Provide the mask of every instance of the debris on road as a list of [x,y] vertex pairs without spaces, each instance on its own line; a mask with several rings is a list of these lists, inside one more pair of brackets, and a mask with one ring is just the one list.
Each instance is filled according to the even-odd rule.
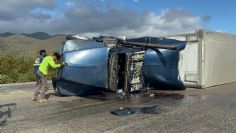
[[118,109],[111,111],[112,114],[119,116],[125,116],[135,114],[157,114],[159,112],[157,106],[151,106],[149,107],[143,107],[129,108],[131,107],[125,108],[121,107]]

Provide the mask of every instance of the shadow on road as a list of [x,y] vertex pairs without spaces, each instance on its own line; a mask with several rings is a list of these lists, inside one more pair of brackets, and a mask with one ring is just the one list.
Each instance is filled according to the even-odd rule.
[[10,117],[11,119],[12,109],[13,111],[16,107],[16,103],[9,103],[11,104],[0,105],[0,126],[6,126],[7,125],[7,121]]

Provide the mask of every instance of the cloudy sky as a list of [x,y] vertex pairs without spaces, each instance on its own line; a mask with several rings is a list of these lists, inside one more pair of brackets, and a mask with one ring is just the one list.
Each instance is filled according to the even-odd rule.
[[236,7],[235,9],[236,1],[234,0],[157,0],[6,0],[1,2],[0,7],[0,33],[7,32],[22,33],[45,32],[52,34],[62,34],[75,33],[91,35],[117,35],[140,36],[150,35],[154,36],[156,35],[178,33],[192,31],[196,29],[203,28],[211,30],[233,33],[236,34]]

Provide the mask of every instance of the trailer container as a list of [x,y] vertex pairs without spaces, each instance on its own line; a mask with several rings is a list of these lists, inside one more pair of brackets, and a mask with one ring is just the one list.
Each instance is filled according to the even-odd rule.
[[179,74],[179,78],[183,83],[185,87],[204,88],[235,82],[236,82],[236,36],[226,33],[215,32],[203,30],[198,30],[193,33],[185,34],[174,35],[164,36],[167,38],[179,40],[187,42],[185,48],[181,51],[180,51],[178,64]]

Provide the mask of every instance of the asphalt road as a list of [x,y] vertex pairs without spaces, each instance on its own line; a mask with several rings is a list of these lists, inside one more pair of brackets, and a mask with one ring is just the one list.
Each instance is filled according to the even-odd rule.
[[[53,95],[53,91],[49,90],[48,95],[49,99],[49,103],[45,104],[41,104],[37,102],[32,102],[31,99],[33,89],[32,85],[10,86],[0,87],[0,133],[12,133],[16,132],[23,133],[39,133],[43,132],[52,133],[80,132],[84,133],[91,132],[99,133],[104,132],[136,132],[134,133],[143,132],[236,132],[236,83],[234,83],[202,90],[200,89],[187,89],[183,91],[153,91],[151,97],[147,93],[135,95],[128,97],[119,96],[109,93],[91,96],[89,97],[58,97]],[[155,114],[148,114],[141,113],[125,116],[118,116],[111,114],[112,110],[122,107],[146,107],[149,106],[157,106]]]

